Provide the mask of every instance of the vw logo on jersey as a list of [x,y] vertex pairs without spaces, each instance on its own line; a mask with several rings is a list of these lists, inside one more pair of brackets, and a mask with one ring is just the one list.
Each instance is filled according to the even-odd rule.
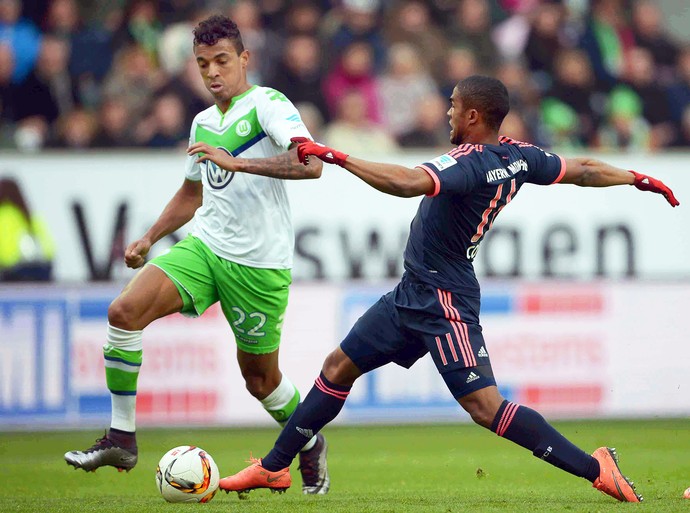
[[[214,189],[221,189],[227,186],[232,180],[235,174],[235,171],[228,171],[220,167],[212,161],[208,160],[204,162],[206,169],[206,174],[210,187]],[[227,153],[231,154],[225,147],[218,147]]]
[[241,137],[245,137],[251,133],[252,127],[251,123],[248,120],[244,119],[239,121],[237,125],[235,130],[237,135]]

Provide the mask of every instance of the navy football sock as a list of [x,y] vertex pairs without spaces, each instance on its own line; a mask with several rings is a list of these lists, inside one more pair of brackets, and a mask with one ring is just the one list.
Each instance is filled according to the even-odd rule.
[[536,411],[521,405],[506,401],[501,404],[490,429],[497,434],[531,451],[533,455],[559,468],[579,477],[587,479],[592,482],[599,477],[599,465],[598,461],[574,445],[556,430]]
[[333,384],[321,373],[314,385],[304,400],[293,413],[278,438],[273,448],[266,457],[262,459],[262,465],[266,470],[275,471],[288,467],[304,445],[328,423],[336,417],[341,410],[352,386],[344,386]]

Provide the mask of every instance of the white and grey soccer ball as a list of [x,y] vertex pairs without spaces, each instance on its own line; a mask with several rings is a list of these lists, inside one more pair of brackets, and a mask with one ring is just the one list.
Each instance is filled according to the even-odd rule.
[[218,490],[219,480],[219,474],[217,466],[210,454],[196,446],[184,445],[173,448],[161,458],[156,471],[156,481],[159,492],[166,501],[174,503],[185,502],[209,502]]

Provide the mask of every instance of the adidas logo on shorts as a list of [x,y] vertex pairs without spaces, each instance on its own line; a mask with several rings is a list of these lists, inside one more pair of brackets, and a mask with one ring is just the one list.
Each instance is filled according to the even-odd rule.
[[480,376],[471,371],[467,378],[466,383],[470,383],[478,379],[480,379]]

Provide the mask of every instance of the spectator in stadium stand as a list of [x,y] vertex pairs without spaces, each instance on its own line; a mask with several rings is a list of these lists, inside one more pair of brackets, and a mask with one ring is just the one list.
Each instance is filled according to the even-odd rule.
[[92,25],[87,25],[81,18],[76,0],[52,0],[48,6],[47,12],[42,25],[44,33],[62,39],[67,43],[69,51],[69,60],[68,69],[78,103],[95,109],[100,101],[100,87],[112,64],[113,55],[111,45],[111,34],[105,29]]
[[64,149],[86,149],[94,147],[96,137],[98,132],[97,119],[95,114],[89,110],[79,107],[61,116],[55,124],[55,130],[53,135],[47,144],[48,147]]
[[626,18],[628,0],[592,0],[590,4],[590,11],[585,21],[585,27],[579,44],[586,52],[591,63],[598,88],[607,91],[616,85],[623,71],[625,55],[628,50],[634,46],[634,36]]
[[[11,79],[14,67],[13,53],[9,45],[4,43],[0,43],[0,126],[9,127],[14,117],[12,112],[13,104],[11,98],[13,90],[11,83]],[[4,146],[2,143],[0,146]]]
[[291,100],[296,103],[307,102],[317,107],[322,117],[326,119],[331,117],[323,93],[323,79],[321,45],[316,37],[306,34],[289,35],[282,46],[283,53],[280,61],[270,76],[266,77],[265,84],[280,91],[291,91]]
[[646,49],[651,53],[659,69],[660,79],[665,82],[669,80],[673,73],[673,68],[675,67],[678,53],[678,46],[666,32],[662,17],[662,12],[656,2],[649,0],[638,0],[633,4],[632,27],[636,45]]
[[683,110],[678,129],[676,130],[677,135],[676,139],[673,144],[674,146],[686,148],[690,146],[690,103]]
[[242,34],[243,40],[247,48],[252,48],[252,54],[248,70],[248,80],[253,83],[265,84],[268,77],[272,75],[280,59],[284,42],[273,30],[263,26],[263,21],[257,3],[253,0],[239,0],[232,3],[227,15],[235,21]]
[[51,126],[60,116],[69,113],[77,104],[76,91],[71,79],[68,69],[69,55],[69,43],[62,39],[51,35],[45,35],[42,39],[40,52],[35,68],[22,83],[17,86],[13,94],[15,120],[20,121],[29,117],[42,117]]
[[352,89],[358,89],[366,100],[367,108],[367,116],[373,123],[380,123],[382,114],[378,89],[378,81],[374,71],[373,62],[373,55],[371,46],[365,42],[355,42],[345,48],[338,62],[325,78],[323,90],[330,116],[337,115],[339,99],[348,91]]
[[[108,321],[103,352],[107,386],[111,394],[111,421],[109,430],[88,449],[64,454],[67,464],[90,472],[106,465],[129,471],[137,465],[136,402],[139,371],[143,360],[143,332],[153,321],[179,312],[195,318],[218,302],[235,336],[237,361],[248,391],[277,423],[284,424],[300,402],[300,392],[279,369],[279,350],[284,315],[288,300],[294,247],[294,238],[284,174],[294,179],[318,179],[323,165],[316,161],[305,167],[297,160],[294,137],[306,141],[310,136],[295,107],[282,92],[247,82],[248,49],[244,47],[237,25],[225,15],[216,14],[202,21],[195,27],[190,45],[199,67],[199,74],[215,101],[195,118],[191,127],[182,183],[152,226],[139,238],[127,246],[124,256],[127,267],[140,270],[108,308]],[[300,460],[304,494],[327,494],[330,484],[326,460],[328,446],[322,434],[303,444]],[[192,233],[148,262],[147,257],[152,246],[194,219]],[[255,176],[268,173],[271,177]]]
[[675,77],[669,86],[667,92],[667,96],[670,108],[672,118],[676,124],[681,123],[681,119],[687,106],[690,106],[690,43],[681,48],[678,54]]
[[660,82],[653,56],[649,50],[639,47],[633,47],[628,53],[625,70],[622,81],[627,85],[640,97],[643,108],[642,114],[651,127],[651,144],[653,148],[662,148],[669,145],[676,137],[667,91],[667,86]]
[[0,282],[35,281],[48,281],[52,279],[52,270],[54,254],[54,243],[47,226],[41,216],[31,211],[29,205],[22,192],[19,184],[15,179],[8,177],[0,177],[0,239]]
[[[540,110],[540,103],[541,99],[540,92],[535,81],[521,60],[512,60],[501,63],[496,69],[495,78],[499,79],[506,87],[509,93],[511,112],[507,117],[506,121],[510,118],[519,117],[521,123],[531,127],[530,136],[522,138],[516,135],[515,138],[519,140],[528,140],[538,145],[543,145],[547,140],[544,133]],[[502,130],[503,133],[514,133],[508,130]]]
[[285,14],[282,30],[283,37],[301,35],[316,36],[321,30],[321,23],[324,13],[320,6],[316,2],[309,0],[296,0],[291,3],[289,8]]
[[100,148],[124,148],[134,146],[134,139],[132,134],[133,128],[130,124],[130,114],[129,109],[125,101],[118,97],[104,98],[97,112],[97,123],[98,129],[93,141],[93,147]]
[[[436,93],[432,93],[420,98],[414,107],[415,118],[412,124],[412,130],[400,136],[397,140],[401,146],[407,148],[432,148],[441,147],[447,145],[448,135],[448,126],[446,114],[448,99],[443,97]],[[365,154],[365,152],[354,152],[352,153]],[[334,144],[338,145],[337,139],[335,139]],[[327,140],[326,144],[331,144]]]
[[194,24],[190,19],[185,21],[173,23],[164,27],[160,38],[158,47],[159,63],[162,70],[166,75],[170,77],[180,73],[189,57],[189,47],[188,42],[189,34],[193,30]]
[[444,73],[439,83],[441,94],[446,98],[450,97],[456,84],[461,80],[479,72],[479,66],[475,55],[470,48],[462,47],[452,47],[447,51],[446,61],[444,67]]
[[12,80],[12,84],[19,84],[26,78],[33,68],[38,57],[42,36],[35,24],[29,20],[21,17],[22,4],[20,0],[0,0],[0,43],[9,45],[12,50],[14,65]]
[[417,112],[417,104],[420,98],[430,95],[439,94],[437,85],[429,73],[416,47],[407,43],[395,43],[389,49],[389,62],[386,72],[378,79],[379,95],[381,100],[383,124],[394,137],[398,138],[413,130]]
[[557,53],[563,48],[562,39],[562,33],[565,15],[564,7],[556,3],[547,2],[540,5],[529,15],[530,25],[524,52],[528,66],[543,90],[547,89],[554,71],[553,67],[556,62]]
[[200,8],[198,0],[158,0],[159,4],[159,17],[163,25],[168,26],[173,24],[184,23],[197,18]]
[[461,0],[458,4],[453,24],[447,30],[446,37],[453,45],[464,46],[473,51],[484,72],[491,72],[499,60],[500,55],[492,37],[492,23],[490,7],[487,0]]
[[578,146],[587,146],[593,143],[600,119],[604,98],[603,94],[597,94],[596,83],[589,61],[585,53],[578,49],[565,49],[559,51],[556,56],[555,73],[553,83],[550,89],[543,94],[553,102],[559,102],[562,109],[569,109],[577,119],[577,131],[574,142]]
[[185,124],[185,111],[183,100],[171,91],[165,94],[157,95],[153,103],[150,114],[139,123],[135,131],[135,136],[140,146],[155,148],[164,148],[185,147],[189,139],[188,125]]
[[507,90],[497,79],[475,75],[459,83],[452,96],[449,112],[450,142],[457,147],[414,168],[359,159],[331,147],[311,141],[300,142],[298,149],[299,160],[306,163],[316,158],[342,167],[379,191],[398,197],[423,197],[411,226],[404,258],[406,270],[397,286],[368,309],[358,320],[339,346],[327,356],[314,386],[283,429],[270,452],[263,458],[252,458],[252,464],[238,473],[220,480],[220,490],[240,492],[258,488],[284,490],[291,485],[290,466],[303,443],[339,415],[355,381],[364,374],[393,362],[407,369],[428,353],[454,399],[467,411],[475,423],[520,446],[551,465],[591,482],[595,488],[622,502],[640,502],[642,498],[619,469],[615,450],[605,447],[596,448],[591,457],[568,440],[533,409],[503,398],[497,388],[479,318],[480,290],[472,263],[482,240],[499,213],[526,183],[541,185],[564,183],[587,187],[632,185],[640,190],[660,193],[673,207],[679,204],[668,186],[652,177],[612,166],[592,158],[564,158],[499,134],[499,128],[510,107]]
[[113,46],[116,51],[135,45],[143,50],[151,61],[158,63],[158,47],[163,28],[159,18],[158,4],[156,0],[127,0],[121,21],[113,36]]
[[[373,69],[376,73],[382,72],[386,64],[387,49],[386,42],[381,33],[379,26],[379,0],[343,0],[340,6],[328,12],[325,17],[334,27],[331,33],[327,31],[324,36],[327,41],[328,51],[326,55],[335,62],[339,60],[344,52],[355,42],[366,42],[372,51]],[[334,63],[326,62],[327,68],[332,69]]]
[[45,116],[29,116],[15,123],[13,135],[13,147],[22,152],[28,153],[37,152],[43,149],[49,142],[53,136],[54,128],[46,122]]
[[146,111],[156,90],[164,80],[164,75],[143,47],[133,44],[121,49],[115,56],[114,64],[104,82],[101,93],[105,97],[120,96],[126,101],[134,118],[133,122],[137,121]]
[[[385,19],[384,28],[385,37],[389,47],[388,51],[390,61],[390,47],[398,43],[405,43],[415,47],[419,56],[423,56],[425,64],[434,80],[441,80],[445,71],[444,66],[449,43],[440,27],[436,26],[430,15],[428,4],[418,0],[404,0],[392,7]],[[451,40],[454,45],[462,45],[462,42]]]
[[608,96],[606,115],[604,121],[598,130],[597,147],[604,150],[631,151],[629,152],[646,151],[652,149],[651,127],[642,114],[643,106],[640,97],[631,89],[624,85],[617,85]]
[[353,89],[343,93],[338,103],[338,112],[336,117],[324,127],[323,134],[324,141],[332,143],[338,142],[343,148],[349,148],[354,152],[379,152],[383,153],[396,151],[398,145],[388,130],[373,122],[367,117],[366,106],[366,99],[359,90]]

